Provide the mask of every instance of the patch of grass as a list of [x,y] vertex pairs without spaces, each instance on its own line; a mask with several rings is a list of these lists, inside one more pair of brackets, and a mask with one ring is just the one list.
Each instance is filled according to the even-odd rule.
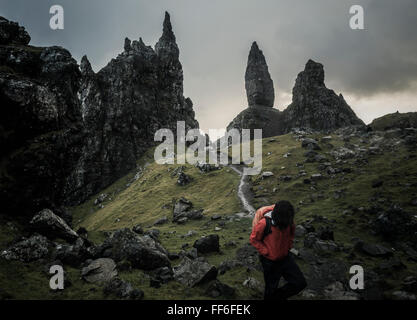
[[[104,202],[104,208],[97,210],[93,203],[96,195],[82,205],[73,209],[74,216],[77,227],[82,226],[92,231],[117,229],[125,227],[131,227],[137,224],[149,225],[159,218],[166,216],[172,218],[172,206],[176,199],[184,197],[192,202],[195,209],[203,208],[205,217],[217,214],[232,214],[240,211],[240,203],[236,193],[239,177],[236,173],[227,167],[207,173],[202,173],[195,167],[188,164],[184,164],[184,172],[193,180],[183,187],[177,184],[177,176],[172,174],[180,165],[161,165],[151,161],[149,152],[141,161],[147,163],[139,179],[133,182],[126,188],[118,193],[113,192],[111,201]],[[101,193],[109,193],[120,185],[125,185],[129,179],[125,177]],[[128,176],[133,177],[134,173]]]

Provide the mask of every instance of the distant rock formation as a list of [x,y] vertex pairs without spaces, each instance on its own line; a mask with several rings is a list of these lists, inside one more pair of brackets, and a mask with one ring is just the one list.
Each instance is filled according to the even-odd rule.
[[357,125],[364,125],[363,121],[358,118],[350,107],[345,101],[342,95],[336,95],[334,91],[326,88],[324,81],[324,70],[322,64],[309,60],[306,65],[304,70],[298,74],[293,91],[292,103],[283,111],[284,119],[284,132],[288,132],[295,127],[304,127],[316,130],[332,130],[348,126]]
[[309,60],[306,65],[305,70],[298,74],[293,91],[293,102],[282,112],[273,108],[274,94],[273,84],[270,78],[265,58],[255,42],[252,46],[249,56],[247,69],[245,77],[249,108],[244,110],[234,118],[227,128],[227,130],[234,128],[241,129],[263,129],[263,138],[288,133],[294,128],[308,128],[320,131],[328,131],[349,126],[365,126],[345,101],[342,95],[336,95],[333,90],[326,88],[324,81],[324,70],[322,64]]
[[259,48],[256,42],[253,42],[249,55],[247,67],[245,75],[245,85],[249,107],[263,106],[266,107],[273,107],[274,103],[274,89],[273,82],[270,76],[265,58],[262,51]]
[[93,71],[87,57],[83,57],[79,67],[68,51],[60,47],[39,48],[27,45],[30,39],[24,28],[4,18],[0,18],[0,143],[2,149],[0,179],[2,208],[5,213],[25,213],[32,214],[46,207],[51,208],[59,214],[61,205],[76,204],[109,185],[135,167],[137,159],[152,145],[155,131],[161,128],[176,129],[176,121],[185,121],[187,129],[200,127],[194,115],[192,100],[183,96],[183,73],[178,50],[168,13],[166,13],[163,28],[163,33],[154,49],[144,44],[142,40],[132,41],[125,39],[123,52],[97,73]]
[[279,110],[272,108],[274,103],[274,91],[273,82],[270,76],[265,58],[262,51],[259,48],[256,42],[253,42],[248,58],[248,62],[245,77],[245,85],[249,107],[244,110],[234,118],[232,122],[228,125],[227,130],[235,128],[241,131],[241,129],[258,129],[263,128],[263,136],[272,136],[281,134],[282,130],[279,125],[281,121],[282,116]]

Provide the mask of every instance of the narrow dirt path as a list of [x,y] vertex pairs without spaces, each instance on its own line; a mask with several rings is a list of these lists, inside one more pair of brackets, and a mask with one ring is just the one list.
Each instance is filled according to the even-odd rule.
[[249,178],[249,176],[243,174],[243,170],[242,166],[235,165],[231,164],[233,165],[229,165],[230,168],[240,175],[241,178],[239,183],[238,190],[238,196],[241,202],[243,208],[250,216],[254,216],[255,210],[251,203],[252,197],[252,195],[250,191],[250,187],[248,182]]

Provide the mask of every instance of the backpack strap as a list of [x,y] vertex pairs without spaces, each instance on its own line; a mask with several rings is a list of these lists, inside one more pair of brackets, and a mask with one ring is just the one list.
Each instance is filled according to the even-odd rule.
[[263,241],[265,237],[271,233],[273,231],[271,230],[272,224],[272,219],[267,217],[264,217],[265,221],[266,221],[266,225],[263,233],[262,240]]

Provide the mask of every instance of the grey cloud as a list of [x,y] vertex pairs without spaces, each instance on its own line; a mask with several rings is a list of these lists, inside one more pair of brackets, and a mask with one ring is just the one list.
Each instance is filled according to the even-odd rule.
[[[302,1],[252,0],[125,0],[121,1],[103,0],[59,0],[65,11],[65,31],[53,31],[49,29],[49,7],[58,1],[0,0],[0,14],[25,26],[31,35],[33,45],[60,45],[69,49],[78,62],[83,54],[87,54],[96,72],[123,49],[124,36],[134,39],[142,37],[146,44],[153,46],[161,34],[164,11],[170,11],[174,30],[181,53],[180,58],[183,65],[185,94],[191,97],[195,105],[197,117],[203,129],[224,127],[247,105],[244,87],[244,74],[251,41],[256,40],[265,54],[274,83],[277,97],[290,95],[296,77],[310,57],[325,65],[327,86],[347,96],[363,99],[385,93],[415,90],[417,78],[417,2],[413,0],[365,0],[361,1],[307,0]],[[365,11],[365,31],[354,31],[349,28],[349,7],[353,4],[363,4]],[[278,104],[279,109],[283,109],[285,105]]]

